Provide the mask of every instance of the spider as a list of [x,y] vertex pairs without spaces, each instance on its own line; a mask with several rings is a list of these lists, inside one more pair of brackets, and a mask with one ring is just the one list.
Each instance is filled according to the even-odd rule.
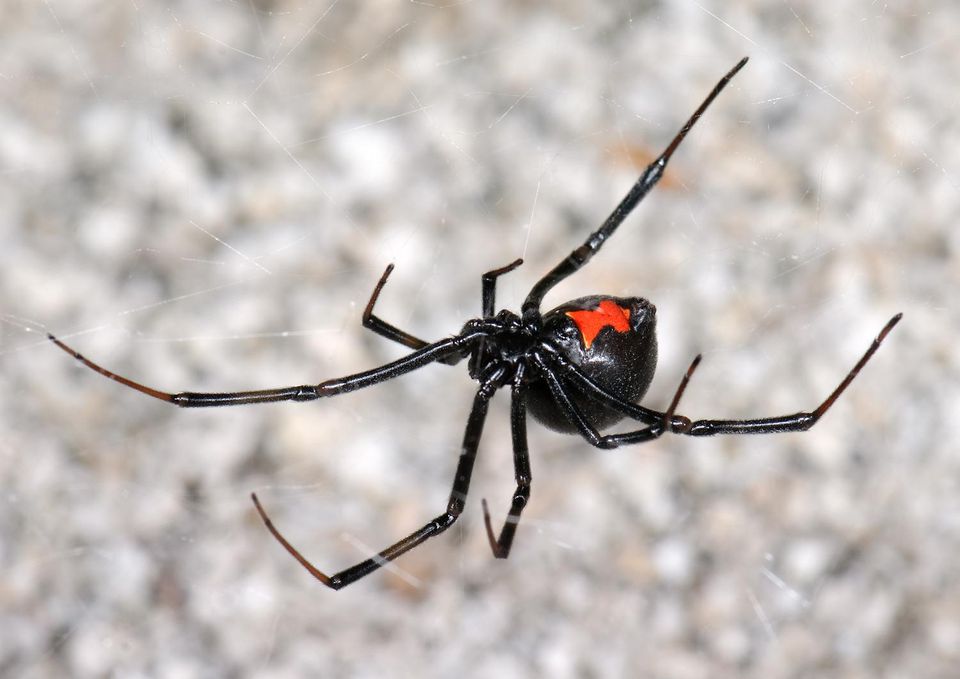
[[[644,298],[594,295],[572,300],[541,314],[541,300],[553,287],[585,266],[662,176],[669,159],[710,104],[748,60],[744,57],[719,81],[658,158],[650,164],[603,224],[531,288],[519,313],[495,309],[496,279],[522,265],[521,259],[483,274],[481,281],[482,317],[467,321],[458,335],[428,343],[386,322],[372,312],[394,266],[387,266],[375,287],[362,315],[362,326],[413,351],[406,356],[376,368],[315,384],[253,391],[210,393],[189,392],[169,393],[138,383],[101,367],[50,334],[49,339],[87,367],[127,387],[181,407],[210,407],[290,401],[311,401],[366,388],[438,362],[453,365],[466,358],[469,376],[479,383],[466,424],[461,453],[446,510],[411,534],[366,560],[330,576],[313,565],[276,528],[254,493],[251,499],[270,534],[317,580],[335,590],[355,582],[452,526],[463,511],[489,403],[496,390],[509,386],[511,393],[511,430],[516,487],[507,515],[498,535],[494,532],[485,498],[481,501],[488,540],[495,558],[508,558],[520,517],[529,500],[532,480],[526,433],[527,413],[554,431],[579,435],[596,448],[606,449],[651,441],[668,432],[693,436],[795,432],[808,430],[826,413],[880,346],[903,314],[893,316],[835,390],[814,410],[779,416],[733,420],[709,419],[692,420],[674,411],[701,358],[698,354],[684,374],[667,409],[663,412],[638,405],[653,377],[657,358],[656,307]],[[626,418],[638,421],[644,427],[623,433],[603,434],[599,431]]]

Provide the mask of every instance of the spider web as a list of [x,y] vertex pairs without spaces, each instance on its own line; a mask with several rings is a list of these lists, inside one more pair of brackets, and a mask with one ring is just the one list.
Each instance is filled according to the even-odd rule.
[[[931,0],[904,9],[853,1],[814,7],[771,0],[729,7],[714,3],[302,2],[126,3],[7,0],[0,30],[0,236],[0,361],[5,386],[0,449],[6,500],[0,519],[4,581],[0,667],[9,676],[265,675],[270,676],[808,676],[828,667],[845,676],[947,676],[960,646],[960,591],[949,556],[957,549],[957,355],[954,342],[957,241],[950,226],[958,206],[955,6]],[[513,489],[506,397],[491,408],[466,513],[452,531],[338,595],[322,590],[276,546],[254,516],[247,494],[255,489],[287,536],[324,570],[352,564],[419,526],[445,504],[473,389],[463,369],[438,366],[327,403],[183,412],[152,402],[79,368],[43,339],[49,329],[108,367],[162,389],[224,390],[310,383],[380,364],[404,352],[359,327],[360,312],[386,263],[397,264],[377,309],[385,319],[427,340],[447,336],[480,311],[479,274],[523,255],[524,266],[500,280],[498,306],[517,309],[529,287],[598,224],[724,71],[746,53],[751,61],[678,151],[662,183],[591,265],[550,294],[547,306],[584,294],[643,295],[658,304],[662,361],[648,402],[664,405],[693,354],[707,357],[682,402],[683,412],[721,418],[787,413],[819,403],[893,312],[905,310],[905,321],[828,417],[805,435],[698,441],[669,437],[648,446],[605,453],[530,425],[534,488],[509,561],[491,559],[478,506],[484,496],[499,521]]]

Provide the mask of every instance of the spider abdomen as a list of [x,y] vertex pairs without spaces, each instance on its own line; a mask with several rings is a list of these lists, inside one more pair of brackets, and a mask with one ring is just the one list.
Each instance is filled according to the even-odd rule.
[[[595,295],[572,300],[544,314],[541,336],[599,386],[625,401],[636,402],[644,395],[657,368],[656,307],[646,299],[634,297],[625,298]],[[578,429],[557,403],[544,380],[538,380],[529,388],[527,402],[530,413],[544,425],[558,432],[575,433]],[[587,396],[569,381],[565,381],[574,402],[590,423],[598,430],[614,424],[624,418],[621,413]]]

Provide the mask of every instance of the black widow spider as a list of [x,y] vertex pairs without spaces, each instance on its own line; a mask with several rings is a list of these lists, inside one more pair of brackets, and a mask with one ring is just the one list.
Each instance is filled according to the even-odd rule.
[[[451,526],[462,513],[490,398],[500,387],[511,387],[511,425],[516,486],[508,514],[498,537],[494,534],[486,501],[482,501],[486,531],[495,558],[507,558],[521,513],[529,498],[532,481],[526,437],[526,409],[539,421],[558,432],[578,433],[592,445],[604,449],[649,441],[669,432],[694,436],[805,431],[816,423],[844,391],[902,316],[895,314],[835,390],[814,411],[746,420],[690,419],[674,411],[701,357],[697,356],[684,375],[665,413],[636,404],[652,381],[657,357],[655,306],[644,298],[595,295],[573,300],[541,315],[541,300],[551,288],[583,267],[659,180],[670,157],[712,101],[747,62],[745,57],[720,80],[663,152],[643,173],[600,228],[534,285],[524,301],[520,316],[506,309],[495,313],[496,278],[519,267],[522,259],[482,275],[482,318],[468,320],[459,334],[429,344],[374,316],[373,308],[394,266],[389,264],[374,289],[362,317],[363,327],[414,350],[404,357],[373,369],[311,385],[229,393],[163,392],[121,376],[97,365],[50,334],[48,339],[89,368],[128,387],[181,407],[223,406],[288,401],[310,401],[361,389],[403,375],[435,362],[453,365],[467,357],[469,376],[479,382],[467,423],[452,491],[445,511],[406,537],[376,555],[331,576],[314,567],[274,526],[254,493],[252,499],[268,530],[298,562],[322,583],[336,590],[351,584]],[[622,433],[602,435],[598,431],[626,417],[644,423],[644,428]]]

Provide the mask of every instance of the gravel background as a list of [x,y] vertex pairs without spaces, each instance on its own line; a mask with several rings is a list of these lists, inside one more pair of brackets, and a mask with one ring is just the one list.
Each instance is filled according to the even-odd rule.
[[[960,663],[958,326],[960,130],[957,124],[960,5],[954,2],[573,2],[134,2],[2,0],[0,28],[0,462],[0,675],[7,677],[953,677]],[[420,525],[444,506],[473,389],[463,370],[435,366],[386,385],[321,403],[183,412],[117,386],[81,368],[42,339],[49,328],[109,367],[163,389],[228,390],[313,382],[377,365],[404,353],[358,324],[365,299],[386,263],[398,265],[379,306],[380,315],[425,338],[442,338],[479,311],[479,273],[523,256],[527,264],[501,281],[499,304],[516,309],[531,284],[598,224],[724,71],[745,54],[752,59],[675,156],[665,181],[586,270],[550,294],[547,305],[587,293],[643,294],[659,305],[661,364],[647,403],[663,406],[693,354],[706,354],[681,408],[691,416],[748,417],[810,408],[834,387],[890,316],[902,309],[906,318],[829,415],[808,434],[702,440],[668,437],[646,446],[607,452],[530,425],[534,491],[509,561],[493,560],[482,530],[481,497],[502,517],[513,489],[505,397],[492,407],[466,513],[454,529],[403,558],[394,569],[334,594],[315,582],[273,542],[255,515],[247,494],[256,489],[282,529],[321,569],[343,568]]]

